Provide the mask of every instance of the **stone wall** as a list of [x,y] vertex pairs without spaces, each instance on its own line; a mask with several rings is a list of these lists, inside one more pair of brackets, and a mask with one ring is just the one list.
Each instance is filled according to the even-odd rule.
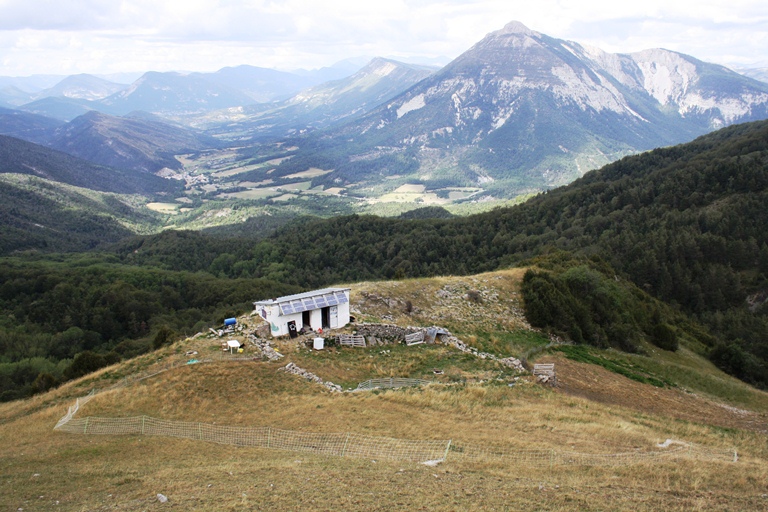
[[293,374],[315,383],[321,384],[331,391],[334,392],[342,392],[343,390],[341,386],[329,381],[323,381],[323,379],[316,375],[290,362],[284,367],[278,369],[278,370]]
[[[365,336],[367,346],[394,343],[402,343],[406,335],[418,332],[425,332],[425,342],[430,343],[437,342],[452,346],[461,351],[482,359],[490,359],[521,372],[527,371],[521,361],[515,357],[501,358],[493,354],[480,351],[474,347],[470,347],[443,328],[437,327],[426,328],[412,327],[404,327],[388,324],[355,324],[356,333]],[[429,337],[429,332],[435,333],[437,337]]]
[[367,346],[385,345],[395,343],[402,343],[406,335],[427,330],[423,328],[413,327],[402,327],[390,324],[353,324],[354,333],[365,336]]

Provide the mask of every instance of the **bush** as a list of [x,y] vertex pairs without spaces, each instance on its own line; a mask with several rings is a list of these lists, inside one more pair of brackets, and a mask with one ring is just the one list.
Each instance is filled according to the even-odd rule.
[[45,372],[40,372],[32,385],[32,394],[42,393],[47,391],[57,385],[57,381],[55,377],[49,373]]
[[633,293],[630,285],[617,280],[609,268],[604,271],[594,269],[589,265],[577,265],[558,272],[540,272],[529,270],[524,276],[521,289],[524,302],[525,316],[532,326],[547,329],[559,335],[569,337],[574,343],[591,345],[602,348],[613,347],[626,352],[637,353],[640,349],[639,343],[643,333],[648,334],[647,319],[647,309],[642,294]]
[[525,315],[533,327],[549,328],[559,333],[569,335],[574,342],[600,344],[599,338],[595,336],[595,331],[588,312],[571,293],[561,280],[547,273],[541,273],[528,270],[524,276],[522,287]]
[[74,359],[72,363],[64,372],[64,376],[66,380],[75,379],[93,372],[99,369],[116,363],[121,360],[120,356],[113,351],[105,355],[97,354],[90,351],[85,351],[78,354]]
[[176,334],[173,330],[166,326],[162,326],[159,330],[153,340],[152,345],[155,350],[159,349],[163,346],[171,344],[176,336]]
[[723,344],[717,345],[709,354],[710,360],[719,368],[725,372],[742,380],[765,388],[768,383],[768,373],[763,365],[757,358],[742,349],[739,345],[740,339],[733,343]]
[[666,323],[658,323],[652,327],[651,340],[653,344],[662,349],[670,351],[677,351],[679,345],[677,335],[674,329]]

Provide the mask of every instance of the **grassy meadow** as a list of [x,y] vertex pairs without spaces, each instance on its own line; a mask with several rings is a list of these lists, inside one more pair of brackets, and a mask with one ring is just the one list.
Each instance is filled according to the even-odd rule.
[[[186,351],[198,351],[197,357],[221,353],[218,339],[198,336],[106,369],[27,400],[0,405],[0,508],[8,510],[316,510],[768,510],[768,396],[724,375],[685,347],[673,354],[626,355],[611,351],[594,351],[594,356],[633,366],[636,372],[663,377],[669,383],[662,388],[625,377],[605,367],[569,359],[560,351],[542,350],[532,360],[556,362],[558,387],[539,385],[531,377],[443,345],[399,345],[311,350],[284,339],[274,344],[286,357],[277,362],[218,362],[177,366],[124,386],[114,386],[124,377],[151,374],[187,359]],[[519,285],[522,273],[514,270],[461,278],[440,278],[351,285],[353,308],[359,319],[409,325],[444,325],[473,347],[500,355],[518,355],[547,343],[547,337],[527,327],[520,313]],[[99,391],[76,416],[125,417],[138,415],[232,426],[264,426],[304,432],[343,432],[415,440],[453,440],[447,460],[434,467],[412,462],[320,456],[310,453],[251,448],[164,437],[66,434],[52,429],[71,404],[94,388]],[[475,447],[514,455],[525,450],[603,454],[652,452],[667,439],[690,443],[719,458],[652,459],[618,466],[530,465],[512,457],[468,457],[461,452]],[[331,394],[322,386],[278,370],[290,361],[348,389],[367,379],[392,376],[428,379],[435,383],[417,388]],[[168,497],[167,503],[158,502],[158,493]],[[737,451],[738,463],[728,456]]]

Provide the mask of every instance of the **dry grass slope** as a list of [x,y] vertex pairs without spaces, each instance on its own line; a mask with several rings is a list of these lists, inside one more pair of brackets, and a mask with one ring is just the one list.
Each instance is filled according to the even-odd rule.
[[[751,410],[727,404],[700,391],[654,388],[603,370],[546,353],[540,357],[557,363],[561,388],[542,387],[523,377],[510,387],[514,376],[490,361],[477,360],[444,346],[400,346],[310,351],[285,342],[279,347],[286,356],[281,362],[220,362],[177,367],[123,387],[109,388],[123,376],[165,368],[187,350],[220,351],[217,340],[188,340],[103,371],[28,400],[0,406],[0,507],[10,510],[147,510],[163,506],[186,510],[521,510],[759,510],[768,508],[768,449],[765,442],[765,394],[745,389],[714,372],[749,399]],[[438,467],[383,460],[341,458],[160,437],[71,435],[51,430],[69,405],[95,387],[101,390],[77,416],[125,417],[144,414],[164,419],[236,426],[265,426],[307,432],[346,432],[406,439],[452,439],[455,446],[483,446],[510,451],[534,449],[590,453],[647,452],[666,439],[682,440],[714,451],[739,450],[739,463],[716,460],[659,460],[614,467],[574,466],[532,466],[501,458],[469,459],[456,452]],[[484,350],[513,354],[547,341],[527,328],[519,313],[519,270],[469,277],[353,285],[353,300],[364,319],[382,319],[404,325],[444,325]],[[289,360],[345,387],[376,376],[426,376],[434,366],[444,369],[442,385],[362,393],[329,393],[323,387],[277,370]],[[714,413],[747,420],[722,423]],[[159,492],[170,499],[164,506],[156,499]],[[689,366],[701,364],[689,352]]]

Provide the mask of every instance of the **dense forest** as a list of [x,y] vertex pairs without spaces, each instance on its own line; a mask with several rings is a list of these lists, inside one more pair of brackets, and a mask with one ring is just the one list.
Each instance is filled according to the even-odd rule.
[[113,257],[76,255],[67,257],[39,259],[4,259],[0,269],[0,360],[0,400],[10,400],[44,390],[62,380],[78,376],[121,359],[139,354],[180,335],[189,334],[222,324],[225,317],[250,311],[254,300],[298,292],[300,288],[262,279],[221,279],[206,273],[191,273],[115,264]]
[[[526,277],[526,300],[541,307],[527,310],[536,323],[584,343],[635,350],[635,332],[664,348],[674,349],[677,338],[670,311],[677,311],[708,327],[709,334],[696,336],[709,357],[724,370],[758,386],[768,386],[768,230],[768,122],[732,126],[686,144],[628,157],[589,174],[570,185],[537,196],[523,204],[463,218],[435,218],[434,212],[414,213],[408,220],[355,215],[328,219],[298,218],[265,239],[223,238],[189,232],[171,232],[123,240],[105,252],[84,256],[4,261],[0,284],[3,312],[0,352],[7,368],[0,371],[0,379],[24,358],[44,357],[56,365],[75,354],[57,349],[55,339],[74,327],[83,331],[83,340],[99,332],[99,342],[82,341],[82,347],[106,354],[135,339],[149,340],[161,326],[179,330],[190,329],[203,318],[212,319],[217,308],[266,295],[360,280],[475,273],[520,264],[535,264],[540,268]],[[118,286],[137,292],[136,311],[123,312],[107,298],[114,285],[113,296],[128,296]],[[623,302],[626,315],[617,317],[606,304],[644,294],[672,305],[668,311],[640,298]],[[88,319],[68,313],[66,297],[79,297]],[[633,283],[632,292],[618,291],[607,285],[612,277]],[[8,348],[27,344],[38,335],[40,352]],[[54,293],[57,286],[83,282],[76,292]],[[108,269],[114,273],[110,281],[95,280]],[[553,265],[553,258],[571,263]],[[137,304],[153,304],[145,311]],[[112,320],[102,319],[108,310]],[[548,309],[561,314],[546,315]]]

